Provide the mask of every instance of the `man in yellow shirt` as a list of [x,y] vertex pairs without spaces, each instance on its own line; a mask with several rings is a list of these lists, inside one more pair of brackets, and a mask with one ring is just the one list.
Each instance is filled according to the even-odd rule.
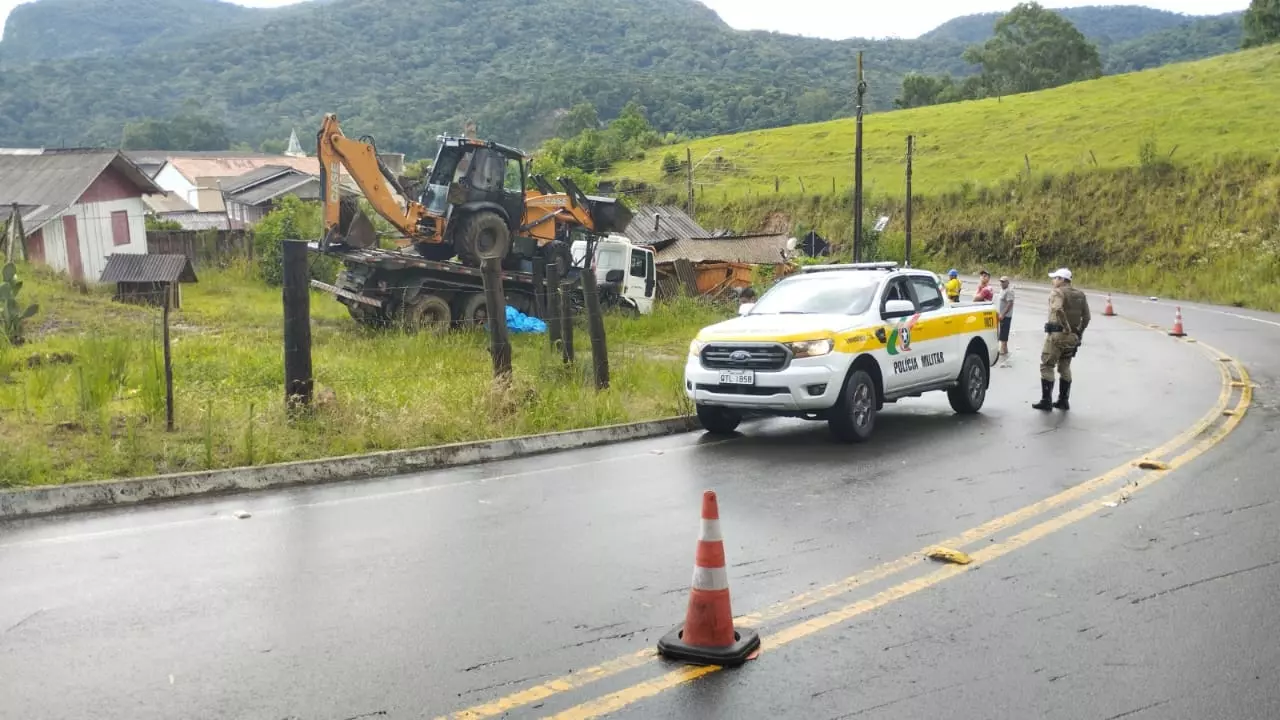
[[958,276],[958,271],[953,268],[948,272],[949,278],[945,285],[946,292],[949,298],[952,303],[959,303],[961,291],[961,282]]

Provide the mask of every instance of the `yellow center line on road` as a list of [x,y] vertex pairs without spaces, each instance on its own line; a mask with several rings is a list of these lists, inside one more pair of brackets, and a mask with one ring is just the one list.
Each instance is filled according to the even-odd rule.
[[[1168,468],[1149,474],[1147,481],[1136,487],[1123,488],[1042,522],[1001,542],[992,544],[971,554],[972,562],[967,565],[950,565],[921,577],[904,582],[872,596],[762,638],[762,652],[768,652],[916,593],[1004,556],[1052,533],[1093,515],[1110,504],[1123,501],[1133,494],[1154,484],[1175,470],[1201,455],[1225,438],[1242,420],[1253,396],[1247,371],[1238,362],[1231,360],[1244,384],[1233,412],[1217,430],[1169,462]],[[719,666],[684,667],[591,701],[584,703],[552,716],[552,720],[588,720],[611,713],[685,683],[723,669]],[[1231,373],[1224,371],[1224,383],[1230,391]]]
[[[1161,457],[1179,448],[1204,432],[1224,414],[1231,396],[1230,375],[1224,364],[1218,363],[1223,388],[1215,405],[1190,428],[1139,458],[1124,463],[1099,476],[937,543],[942,546],[962,548],[1034,518],[1048,511],[1097,491],[1134,471],[1134,463],[1140,459]],[[650,648],[633,654],[620,657],[436,719],[473,720],[498,716],[520,707],[539,702],[557,694],[574,690],[657,661],[657,651]],[[890,577],[919,565],[925,553],[936,545],[932,544],[917,551],[814,590],[799,594],[758,611],[735,618],[735,625],[758,627],[845,594],[876,581]],[[1218,352],[1207,346],[1200,345],[1207,352]]]

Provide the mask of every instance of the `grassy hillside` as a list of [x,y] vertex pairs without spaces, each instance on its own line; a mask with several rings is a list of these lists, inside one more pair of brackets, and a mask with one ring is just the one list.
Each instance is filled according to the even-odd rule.
[[[1198,162],[1233,153],[1273,156],[1280,151],[1280,133],[1275,133],[1276,108],[1280,108],[1280,45],[1215,58],[1081,83],[1037,93],[871,115],[864,120],[864,176],[870,196],[904,193],[905,138],[916,135],[915,193],[929,195],[1003,181],[1025,173],[1028,158],[1033,175],[1097,168],[1122,168],[1138,164],[1145,151],[1151,160],[1170,156],[1181,164]],[[774,195],[776,179],[782,196],[832,192],[833,179],[840,193],[851,191],[855,124],[850,119],[703,139],[690,143],[695,162],[713,152],[694,172],[704,206],[739,198]],[[664,180],[659,156],[619,166],[613,175],[647,182],[672,192],[681,192],[684,174]]]

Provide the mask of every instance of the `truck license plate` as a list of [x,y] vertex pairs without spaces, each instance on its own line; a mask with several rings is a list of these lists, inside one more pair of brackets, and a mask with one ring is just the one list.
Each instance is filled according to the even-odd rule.
[[754,385],[755,381],[754,371],[749,370],[745,371],[720,372],[720,384],[727,385]]

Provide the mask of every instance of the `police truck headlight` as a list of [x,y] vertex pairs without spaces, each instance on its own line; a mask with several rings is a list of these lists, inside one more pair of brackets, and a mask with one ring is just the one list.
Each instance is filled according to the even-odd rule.
[[691,343],[689,347],[689,356],[693,358],[698,358],[702,349],[706,346],[706,342],[695,339]]
[[819,339],[815,340],[803,341],[787,343],[795,358],[806,358],[823,356],[833,351],[833,343],[831,339]]

